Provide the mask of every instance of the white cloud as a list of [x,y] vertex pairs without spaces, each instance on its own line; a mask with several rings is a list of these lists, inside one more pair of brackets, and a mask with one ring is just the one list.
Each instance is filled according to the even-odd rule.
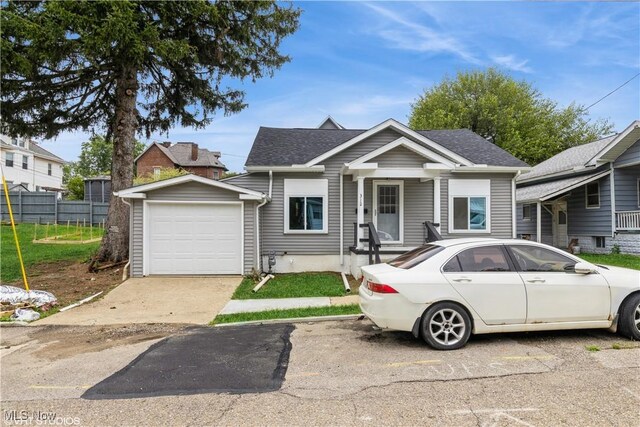
[[502,67],[515,71],[526,73],[532,73],[533,69],[527,65],[529,61],[527,60],[521,60],[515,57],[515,55],[496,55],[491,57],[494,63]]
[[375,33],[390,43],[396,48],[411,51],[437,53],[449,53],[457,56],[470,63],[477,64],[481,62],[472,54],[454,37],[435,30],[423,24],[419,24],[412,21],[391,10],[372,3],[364,3],[364,5],[381,17],[385,22],[394,24],[392,27],[380,30]]

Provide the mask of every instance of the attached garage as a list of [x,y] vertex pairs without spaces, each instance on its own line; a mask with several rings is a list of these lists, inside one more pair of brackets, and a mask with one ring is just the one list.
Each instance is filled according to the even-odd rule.
[[145,275],[173,275],[243,274],[242,248],[243,244],[242,202],[179,203],[171,202],[146,202],[145,210],[147,215],[144,258],[146,262]]
[[256,254],[258,243],[256,218],[260,203],[267,199],[264,194],[221,182],[192,175],[175,178],[131,188],[118,193],[131,207],[130,261],[131,275],[135,277],[151,275],[229,275],[246,274],[258,267]]

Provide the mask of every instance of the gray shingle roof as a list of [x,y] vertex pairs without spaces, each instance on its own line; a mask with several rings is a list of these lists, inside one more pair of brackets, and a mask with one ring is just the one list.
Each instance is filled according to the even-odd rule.
[[176,143],[167,148],[161,145],[159,147],[166,149],[162,151],[171,153],[172,160],[180,166],[213,166],[227,169],[217,157],[221,154],[218,152],[214,152],[201,148],[198,149],[198,156],[196,160],[191,159],[191,143]]
[[[303,164],[353,138],[365,132],[365,129],[333,129],[279,128],[261,127],[257,134],[245,166],[287,166],[295,164]],[[527,166],[527,164],[468,129],[457,129],[455,130],[423,130],[417,132],[422,135],[476,164],[487,164],[493,166]]]
[[535,178],[541,178],[550,175],[562,172],[570,171],[577,167],[585,166],[592,158],[618,135],[614,135],[593,142],[569,148],[537,165],[529,172],[520,176],[517,181],[529,180]]
[[516,190],[516,201],[519,202],[545,200],[550,196],[563,190],[588,181],[602,174],[602,171],[586,175],[572,176],[567,178],[545,182],[518,188]]

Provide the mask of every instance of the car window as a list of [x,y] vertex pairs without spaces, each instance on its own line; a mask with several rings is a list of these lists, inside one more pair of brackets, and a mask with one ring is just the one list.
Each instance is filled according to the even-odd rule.
[[462,271],[467,272],[487,272],[510,271],[510,268],[503,249],[501,246],[483,246],[465,250],[459,253],[457,257]]
[[444,265],[442,269],[443,272],[461,272],[462,270],[457,256],[455,256]]
[[417,265],[430,258],[444,249],[443,247],[429,244],[430,245],[424,245],[403,254],[388,262],[389,265],[399,268],[405,269],[409,269]]
[[572,270],[576,262],[570,258],[549,249],[534,246],[524,245],[515,245],[510,247],[516,262],[522,271],[546,272],[564,272]]

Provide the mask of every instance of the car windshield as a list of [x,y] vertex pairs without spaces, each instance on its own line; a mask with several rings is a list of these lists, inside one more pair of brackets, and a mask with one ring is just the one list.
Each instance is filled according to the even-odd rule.
[[445,248],[440,246],[428,244],[429,245],[424,245],[403,254],[388,262],[388,264],[394,267],[405,269],[409,269],[417,265],[433,256]]

